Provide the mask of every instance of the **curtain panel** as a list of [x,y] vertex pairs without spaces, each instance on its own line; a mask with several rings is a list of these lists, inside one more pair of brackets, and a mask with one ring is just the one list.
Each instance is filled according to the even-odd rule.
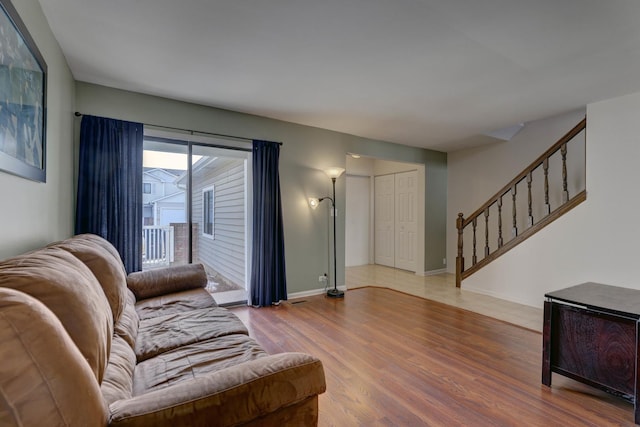
[[253,237],[252,260],[251,289],[251,304],[256,307],[274,305],[287,298],[283,225],[279,173],[279,160],[280,144],[273,142],[255,140],[253,144],[252,154],[253,164]]
[[75,226],[75,234],[90,233],[100,235],[112,243],[118,249],[128,273],[142,270],[142,180],[143,124],[92,116],[84,115],[81,122],[77,200]]

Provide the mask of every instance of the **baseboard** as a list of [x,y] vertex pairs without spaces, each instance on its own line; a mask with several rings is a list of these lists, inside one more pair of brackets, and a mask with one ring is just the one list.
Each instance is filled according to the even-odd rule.
[[427,271],[421,274],[417,273],[415,274],[422,276],[430,276],[442,274],[447,273],[447,269],[445,268],[440,269]]
[[[322,288],[306,291],[304,291],[293,293],[288,294],[288,299],[294,299],[301,298],[318,295],[326,293],[326,289],[324,287]],[[339,291],[340,290],[345,291],[347,290],[346,286],[342,285],[344,286],[338,286]]]
[[483,289],[467,288],[463,285],[461,289],[467,292],[475,293],[487,296],[506,301],[513,303],[530,307],[538,309],[543,309],[542,303],[538,305],[533,305],[529,302],[516,298],[506,296],[501,293],[485,290]]

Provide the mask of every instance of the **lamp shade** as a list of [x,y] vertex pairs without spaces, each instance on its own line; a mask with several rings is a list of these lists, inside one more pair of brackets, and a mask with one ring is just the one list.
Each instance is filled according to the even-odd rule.
[[315,198],[308,198],[309,204],[312,209],[316,209],[319,204],[319,199]]
[[324,171],[328,177],[332,179],[336,179],[341,176],[344,172],[345,170],[344,168],[336,167],[330,167],[324,170]]

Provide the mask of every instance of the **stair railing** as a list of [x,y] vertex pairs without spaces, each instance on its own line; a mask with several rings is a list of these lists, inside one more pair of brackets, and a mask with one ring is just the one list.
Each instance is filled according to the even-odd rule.
[[[459,213],[456,222],[458,234],[456,266],[456,286],[461,287],[461,281],[525,240],[550,223],[578,205],[586,199],[586,189],[577,192],[570,198],[568,181],[567,166],[568,143],[579,139],[575,137],[587,128],[585,118],[478,209],[466,219],[463,213]],[[561,163],[561,201],[553,210],[550,200],[550,165],[552,157],[559,154]],[[534,218],[534,198],[532,190],[535,176],[539,175],[541,167],[543,178],[543,196],[542,213],[538,219]],[[518,186],[524,187],[526,183],[526,221],[518,221]],[[505,239],[503,232],[503,212],[510,199],[511,205],[511,238]],[[465,269],[464,249],[465,231],[472,240],[471,254],[471,265]],[[484,229],[484,245],[482,249],[483,256],[478,258],[478,224]],[[496,232],[494,245],[490,244],[490,230]],[[490,210],[497,211],[497,220],[490,216]],[[524,227],[518,227],[519,222],[523,222]]]

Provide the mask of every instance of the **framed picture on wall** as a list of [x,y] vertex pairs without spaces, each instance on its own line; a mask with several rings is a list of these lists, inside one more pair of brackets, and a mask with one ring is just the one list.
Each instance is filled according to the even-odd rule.
[[46,97],[47,67],[43,57],[11,2],[7,0],[0,0],[0,170],[39,182],[46,182]]

